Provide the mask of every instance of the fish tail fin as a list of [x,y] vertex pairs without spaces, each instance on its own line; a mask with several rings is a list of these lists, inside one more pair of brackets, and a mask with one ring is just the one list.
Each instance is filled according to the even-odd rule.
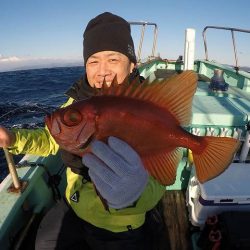
[[192,153],[197,176],[200,183],[203,183],[219,175],[229,166],[233,159],[234,155],[239,147],[241,142],[236,139],[227,137],[217,137],[207,136],[203,138],[205,145],[206,143],[205,149],[201,152],[197,153],[193,151]]

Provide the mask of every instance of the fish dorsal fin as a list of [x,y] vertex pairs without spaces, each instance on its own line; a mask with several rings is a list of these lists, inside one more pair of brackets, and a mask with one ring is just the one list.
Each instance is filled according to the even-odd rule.
[[178,121],[180,125],[188,125],[190,121],[192,109],[192,99],[197,87],[197,76],[195,72],[190,70],[191,71],[185,71],[180,74],[176,75],[166,79],[156,79],[152,82],[146,79],[144,82],[140,83],[139,78],[134,79],[130,84],[126,78],[123,84],[117,84],[115,79],[110,87],[104,86],[100,94],[103,95],[111,95],[128,97],[153,103],[154,104],[169,111]]
[[182,157],[182,152],[180,148],[176,148],[176,149],[170,152],[166,152],[155,155],[148,155],[144,157],[142,157],[143,163],[146,169],[147,169],[151,176],[152,176],[161,184],[167,186],[174,184],[174,183],[176,179],[176,173],[177,167]]

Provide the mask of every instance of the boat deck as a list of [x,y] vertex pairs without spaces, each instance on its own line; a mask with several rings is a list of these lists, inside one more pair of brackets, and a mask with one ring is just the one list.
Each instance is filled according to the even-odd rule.
[[166,226],[165,245],[162,249],[166,250],[166,241],[170,242],[169,243],[168,249],[175,250],[188,250],[192,249],[191,243],[190,230],[190,224],[186,210],[187,210],[185,198],[185,191],[181,190],[168,190],[164,195],[162,202],[163,214]]

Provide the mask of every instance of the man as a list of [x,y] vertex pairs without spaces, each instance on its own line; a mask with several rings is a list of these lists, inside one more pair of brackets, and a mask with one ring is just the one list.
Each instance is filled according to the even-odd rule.
[[[86,154],[82,159],[65,151],[61,150],[63,160],[67,168],[67,186],[65,194],[65,199],[56,204],[45,216],[39,228],[36,241],[36,249],[110,249],[114,250],[119,249],[151,249],[147,239],[145,225],[145,214],[156,206],[166,188],[162,186],[147,173],[137,153],[125,142],[110,136],[107,144],[100,141],[94,141],[91,145],[91,153]],[[86,71],[85,77],[76,83],[66,93],[70,98],[64,106],[70,105],[74,101],[89,97],[93,94],[93,88],[101,88],[104,82],[109,86],[114,79],[121,85],[126,77],[133,78],[136,72],[136,58],[129,23],[120,17],[106,12],[96,17],[89,22],[84,33],[83,52]],[[18,129],[10,131],[0,126],[0,147],[8,147],[14,154],[27,153],[45,156],[58,153],[59,147],[46,129],[30,130]]]

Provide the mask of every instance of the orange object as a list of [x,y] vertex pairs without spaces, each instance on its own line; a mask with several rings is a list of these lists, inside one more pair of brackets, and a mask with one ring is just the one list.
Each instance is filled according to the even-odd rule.
[[181,151],[178,147],[184,147],[192,150],[194,162],[198,179],[202,183],[217,176],[225,170],[231,162],[235,152],[239,145],[239,141],[235,139],[226,137],[206,137],[193,135],[181,127],[186,126],[190,123],[192,104],[192,99],[197,87],[197,75],[192,71],[187,71],[167,79],[157,80],[151,83],[146,80],[143,84],[138,81],[130,84],[124,83],[120,85],[114,83],[109,87],[105,87],[96,95],[88,99],[76,102],[65,108],[59,109],[46,118],[46,122],[51,134],[60,147],[74,154],[81,156],[90,150],[90,142],[94,139],[105,141],[108,136],[115,136],[125,141],[136,150],[141,157],[145,167],[153,177],[155,177],[162,185],[169,185],[175,182],[176,174],[176,169],[182,157]]

